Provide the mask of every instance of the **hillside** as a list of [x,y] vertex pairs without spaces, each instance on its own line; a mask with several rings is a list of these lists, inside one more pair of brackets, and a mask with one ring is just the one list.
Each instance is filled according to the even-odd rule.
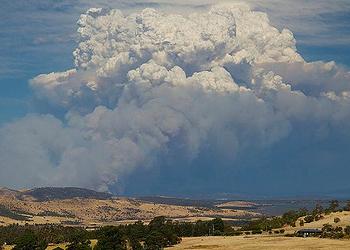
[[30,190],[22,192],[22,194],[31,196],[35,198],[36,200],[40,201],[59,200],[77,198],[100,199],[108,199],[112,198],[113,194],[103,192],[99,192],[92,190],[82,188],[72,187],[64,187],[60,188],[56,187],[43,187],[41,188],[37,188]]
[[259,205],[257,204],[252,202],[242,201],[228,201],[230,202],[221,203],[216,205],[216,207],[221,208],[235,208],[233,209],[240,208],[253,209],[257,207]]
[[175,219],[184,220],[191,220],[201,218],[206,218],[221,217],[229,219],[246,218],[257,217],[257,213],[244,210],[220,208],[211,208],[200,206],[184,206],[152,202],[129,198],[124,198],[112,197],[110,194],[97,192],[85,189],[69,188],[43,188],[21,191],[13,190],[2,188],[0,191],[0,225],[6,225],[14,223],[24,224],[27,223],[32,224],[36,223],[40,224],[51,223],[67,225],[97,226],[102,225],[124,223],[128,221],[141,220],[149,220],[157,216],[164,216]]
[[[301,229],[310,228],[316,228],[320,229],[322,228],[324,224],[329,224],[334,227],[338,226],[343,227],[349,226],[350,224],[350,211],[344,211],[340,212],[334,212],[328,215],[323,214],[321,219],[317,221],[314,221],[309,223],[305,223],[304,226],[300,226],[299,220],[304,218],[305,217],[301,217],[296,224],[296,227],[294,227],[288,226],[283,229],[285,229],[287,233],[293,233]],[[334,222],[334,218],[339,218],[340,222],[336,223]]]

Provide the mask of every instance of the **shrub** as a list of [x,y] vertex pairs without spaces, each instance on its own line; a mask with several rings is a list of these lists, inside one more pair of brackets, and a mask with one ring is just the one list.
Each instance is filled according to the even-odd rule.
[[310,215],[306,216],[304,219],[305,223],[310,223],[314,221],[314,217]]
[[250,235],[252,233],[248,231],[244,233],[247,235]]
[[314,218],[315,221],[319,221],[320,220],[322,216],[320,215],[316,215]]
[[341,232],[336,232],[332,234],[331,237],[331,238],[336,239],[340,239],[344,237],[344,234]]
[[300,220],[300,226],[304,226],[304,220]]
[[281,229],[280,232],[282,234],[286,233],[285,232],[285,229]]
[[340,218],[336,217],[335,219],[334,217],[334,222],[337,223],[341,222],[340,221]]
[[345,227],[344,231],[346,235],[350,235],[350,226],[346,226],[346,229]]
[[260,230],[254,230],[253,229],[252,234],[262,234],[262,231]]
[[281,232],[279,230],[275,230],[274,232],[275,234],[279,234]]
[[333,229],[331,225],[327,223],[328,224],[324,224],[322,230],[324,232],[329,232],[333,230]]

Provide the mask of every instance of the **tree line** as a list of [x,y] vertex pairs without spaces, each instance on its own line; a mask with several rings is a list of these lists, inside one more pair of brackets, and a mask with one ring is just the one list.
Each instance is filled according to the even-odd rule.
[[218,218],[208,221],[198,221],[194,223],[173,221],[165,218],[164,215],[153,219],[148,225],[140,221],[133,224],[113,226],[106,226],[93,231],[89,231],[83,228],[75,227],[65,227],[51,224],[41,225],[12,225],[4,227],[0,227],[0,247],[6,242],[6,244],[15,245],[14,250],[38,250],[45,249],[49,243],[64,243],[69,242],[67,250],[88,250],[92,249],[90,239],[97,239],[97,245],[93,248],[96,250],[105,250],[114,249],[119,250],[130,249],[137,250],[141,249],[150,250],[162,249],[165,247],[174,245],[181,242],[181,237],[212,235],[222,235],[225,233],[229,233],[233,230],[231,226],[225,225],[222,219]]

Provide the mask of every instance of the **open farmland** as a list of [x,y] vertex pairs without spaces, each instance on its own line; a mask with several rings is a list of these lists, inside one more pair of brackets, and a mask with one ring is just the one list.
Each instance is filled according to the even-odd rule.
[[260,250],[264,249],[275,250],[296,250],[294,249],[301,250],[324,249],[335,250],[350,249],[350,240],[337,240],[314,238],[285,237],[277,236],[237,236],[233,237],[215,236],[210,237],[195,237],[183,238],[180,244],[167,249],[172,250],[180,250],[199,249],[203,250],[207,249],[214,250]]

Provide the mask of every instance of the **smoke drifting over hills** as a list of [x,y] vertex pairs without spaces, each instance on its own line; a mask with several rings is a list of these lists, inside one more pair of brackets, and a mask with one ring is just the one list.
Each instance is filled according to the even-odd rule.
[[210,152],[216,164],[215,171],[224,173],[241,167],[237,159],[252,152],[260,152],[284,141],[292,140],[293,136],[305,133],[315,138],[326,138],[335,134],[349,139],[350,111],[350,72],[332,62],[305,62],[296,49],[296,42],[291,32],[286,29],[280,31],[270,25],[267,14],[253,11],[245,4],[226,4],[213,6],[207,13],[199,12],[186,16],[166,14],[154,9],[145,9],[139,13],[124,15],[120,10],[90,9],[78,20],[79,45],[73,53],[76,68],[61,72],[40,75],[31,80],[37,112],[0,128],[0,183],[9,187],[54,186],[78,186],[104,190],[123,184],[124,179],[142,169],[162,168],[166,159],[188,163],[178,167],[182,172],[206,152]]

